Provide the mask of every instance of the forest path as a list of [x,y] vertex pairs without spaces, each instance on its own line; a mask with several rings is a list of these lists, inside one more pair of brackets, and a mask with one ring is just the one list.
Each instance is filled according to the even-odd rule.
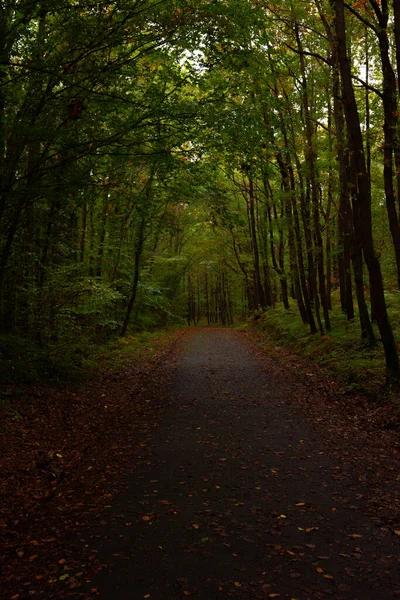
[[357,440],[339,430],[334,437],[321,419],[314,420],[295,400],[296,394],[313,393],[293,385],[290,374],[273,366],[273,359],[255,358],[256,351],[236,333],[221,329],[198,329],[186,337],[183,352],[166,394],[160,419],[133,470],[129,491],[116,500],[108,525],[99,526],[98,536],[100,561],[114,563],[98,573],[90,584],[103,600],[167,600],[192,596],[204,600],[227,598],[334,599],[387,599],[400,597],[399,540],[393,528],[385,526],[385,514],[377,493],[391,493],[365,469],[362,457],[371,450],[363,446],[365,439]]

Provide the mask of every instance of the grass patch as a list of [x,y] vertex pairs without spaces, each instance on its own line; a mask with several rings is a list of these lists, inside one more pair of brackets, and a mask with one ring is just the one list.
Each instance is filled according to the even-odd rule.
[[55,344],[51,346],[43,347],[19,336],[4,335],[0,337],[0,379],[5,386],[14,384],[26,386],[42,383],[57,385],[72,382],[78,382],[95,372],[110,370],[120,370],[130,363],[137,361],[146,357],[150,358],[174,341],[183,329],[171,329],[148,332],[144,331],[122,338],[114,339],[102,344],[96,344],[88,340],[79,339],[75,344]]
[[111,370],[120,370],[135,362],[146,358],[150,359],[174,342],[179,337],[183,329],[175,329],[161,330],[149,332],[146,331],[135,333],[135,335],[120,338],[98,348],[84,359],[83,366],[88,372]]
[[251,320],[246,324],[249,329],[261,333],[266,349],[271,354],[278,358],[281,349],[288,350],[305,358],[317,364],[340,379],[349,391],[360,391],[374,397],[385,389],[385,359],[382,345],[379,340],[375,347],[371,348],[361,340],[359,323],[356,319],[352,322],[348,322],[345,316],[339,309],[334,309],[331,314],[332,330],[329,334],[322,336],[318,334],[313,335],[309,333],[309,328],[303,324],[296,309],[285,310],[281,308],[269,309],[256,320]]

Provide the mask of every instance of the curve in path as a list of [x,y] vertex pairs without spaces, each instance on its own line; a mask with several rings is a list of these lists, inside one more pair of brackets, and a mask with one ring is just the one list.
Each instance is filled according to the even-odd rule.
[[250,349],[237,335],[227,330],[200,330],[188,338],[177,369],[165,397],[165,408],[149,451],[144,453],[133,471],[130,492],[118,499],[113,512],[126,526],[123,534],[111,531],[100,552],[104,560],[112,557],[114,566],[99,573],[92,582],[104,600],[166,600],[189,597],[211,600],[227,598],[250,599],[320,599],[385,600],[400,596],[398,538],[390,531],[380,529],[364,508],[367,490],[359,473],[342,473],[322,431],[293,403],[281,377],[265,371]]

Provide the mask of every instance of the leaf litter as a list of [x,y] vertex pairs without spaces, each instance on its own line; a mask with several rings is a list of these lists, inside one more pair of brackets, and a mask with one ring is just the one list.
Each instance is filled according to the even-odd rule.
[[[399,447],[397,431],[382,431],[379,424],[364,416],[362,399],[350,408],[335,381],[314,369],[312,379],[292,373],[290,358],[278,363],[256,349],[241,334],[206,329],[185,336],[187,349],[177,342],[175,354],[167,352],[152,364],[137,365],[120,373],[108,373],[101,380],[89,382],[84,391],[41,392],[39,408],[16,427],[12,420],[2,439],[9,444],[2,467],[4,473],[13,474],[10,481],[0,483],[10,502],[3,501],[0,514],[6,598],[45,597],[49,590],[61,597],[84,598],[102,594],[102,584],[131,560],[125,544],[140,532],[141,539],[154,539],[161,566],[171,560],[171,544],[189,557],[187,572],[179,576],[179,563],[170,569],[171,583],[183,596],[212,597],[212,589],[232,598],[356,598],[354,590],[366,590],[370,598],[397,597],[400,583],[390,573],[398,563],[399,509],[399,459],[393,448]],[[148,466],[146,493],[133,498],[136,507],[128,520],[115,500],[128,492],[133,463]],[[164,423],[165,402],[161,393],[176,368],[183,384],[175,384],[167,403],[173,414],[185,415],[195,428],[196,442],[192,448],[191,427],[177,430],[177,421]],[[161,446],[179,454],[178,465],[167,496],[165,474],[148,457]],[[208,372],[201,355],[210,356],[219,371],[210,371],[207,398],[190,390],[194,362],[202,376]],[[121,549],[108,555],[102,548],[108,538],[121,536],[120,520],[131,533],[123,534]],[[191,518],[183,531],[191,530],[190,538],[176,531],[171,541],[170,519],[187,520],[188,505]],[[200,566],[212,565],[215,555],[225,567],[216,572],[211,568],[203,584],[196,571]],[[160,600],[145,575],[140,597]],[[231,378],[244,377],[246,388],[239,393]],[[227,347],[235,368],[225,371]],[[101,393],[107,396],[107,408],[99,409]],[[197,358],[184,358],[191,343]],[[256,390],[274,390],[274,399]],[[195,460],[192,449],[206,448]],[[231,394],[218,393],[218,386]]]

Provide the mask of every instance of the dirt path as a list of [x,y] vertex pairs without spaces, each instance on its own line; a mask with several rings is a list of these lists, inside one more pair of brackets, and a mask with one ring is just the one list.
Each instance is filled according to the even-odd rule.
[[[297,395],[313,394],[312,388],[300,388],[282,367],[274,368],[273,361],[255,359],[253,349],[232,331],[205,329],[188,336],[182,356],[164,400],[165,406],[131,472],[129,489],[113,503],[106,520],[98,525],[95,535],[99,560],[105,566],[91,581],[88,590],[103,600],[167,600],[192,596],[204,600],[228,598],[249,599],[255,598],[384,600],[400,597],[399,540],[400,526],[393,511],[398,491],[397,459],[370,442],[366,436],[355,439],[356,432],[338,423],[339,430],[335,435],[330,421],[324,423],[317,394],[310,400],[318,403],[317,419],[313,419],[297,400]],[[69,594],[79,598],[78,590]]]

